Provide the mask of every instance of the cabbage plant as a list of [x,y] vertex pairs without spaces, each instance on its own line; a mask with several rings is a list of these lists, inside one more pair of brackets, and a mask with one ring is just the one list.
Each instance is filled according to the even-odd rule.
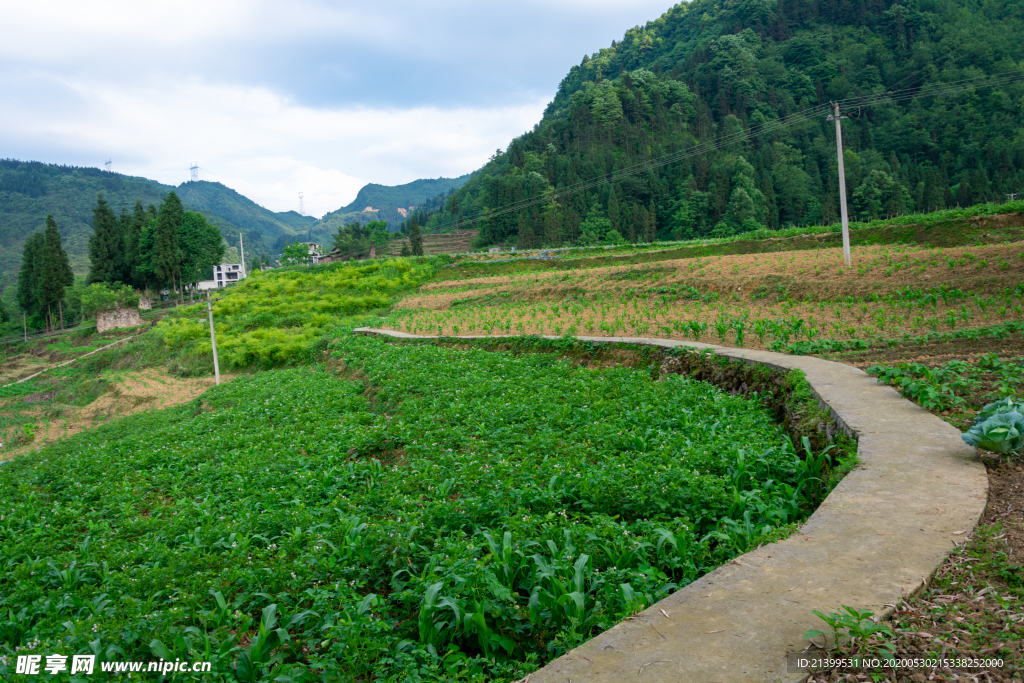
[[1008,397],[998,401],[994,402],[984,406],[975,419],[975,426],[998,414],[1015,412],[1024,415],[1024,403],[1015,400],[1014,397]]
[[975,424],[961,437],[967,444],[1001,454],[1024,450],[1024,405],[1015,401],[1011,396],[1002,400],[985,406],[975,420]]

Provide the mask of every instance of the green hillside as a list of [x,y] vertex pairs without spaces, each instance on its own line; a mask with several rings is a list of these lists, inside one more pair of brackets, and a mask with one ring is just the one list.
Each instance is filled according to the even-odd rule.
[[98,192],[103,192],[113,209],[118,212],[124,207],[130,210],[137,198],[145,204],[158,204],[166,193],[173,188],[148,179],[111,173],[94,168],[82,168],[12,160],[0,160],[0,290],[15,283],[20,264],[22,247],[27,237],[44,226],[46,215],[52,213],[56,219],[75,273],[84,274],[88,269],[87,243],[91,230],[90,223]]
[[[398,210],[421,206],[427,200],[449,192],[462,186],[469,178],[469,174],[456,178],[420,179],[400,186],[387,186],[371,183],[362,188],[353,202],[346,206],[324,215],[321,219],[321,227],[332,232],[337,226],[356,221],[365,222],[373,220],[383,220],[388,222],[391,229],[395,230],[405,218]],[[378,211],[364,211],[368,206]]]
[[210,221],[218,225],[230,244],[237,245],[239,230],[244,234],[246,244],[252,246],[253,252],[279,252],[286,243],[299,238],[305,240],[310,230],[316,230],[317,219],[309,216],[303,216],[293,211],[277,213],[264,208],[237,192],[219,183],[204,181],[190,181],[178,186],[177,191],[186,207],[204,213]]
[[88,240],[91,233],[92,212],[99,192],[103,193],[116,213],[123,207],[130,211],[137,198],[145,204],[158,204],[170,189],[176,189],[187,209],[203,213],[209,221],[218,226],[229,245],[237,248],[239,231],[244,234],[247,253],[277,253],[285,242],[304,238],[317,222],[314,218],[300,215],[295,212],[276,213],[261,207],[242,195],[218,183],[202,181],[184,183],[177,188],[144,178],[128,176],[96,169],[0,159],[0,292],[15,283],[20,263],[22,246],[29,235],[43,227],[46,215],[52,213],[56,219],[75,273],[82,276],[88,269]]
[[[839,207],[834,124],[826,119],[828,101],[839,100],[854,117],[843,122],[847,192],[853,219],[866,219],[980,203],[1024,191],[1024,51],[1024,1],[966,3],[949,0],[780,0],[696,0],[675,6],[658,19],[627,31],[623,40],[586,57],[566,75],[539,125],[513,142],[455,193],[462,221],[477,219],[482,244],[505,243],[528,247],[614,241],[613,229],[631,241],[728,235],[752,230],[835,222]],[[1016,82],[927,96],[938,85],[1009,72]],[[445,209],[430,218],[427,231],[445,231],[454,223],[450,199]],[[773,132],[744,139],[747,133],[784,116],[789,118]],[[515,209],[487,220],[484,209]],[[876,96],[897,91],[904,96],[882,101]],[[617,174],[613,182],[586,183]],[[703,144],[702,154],[687,152]]]

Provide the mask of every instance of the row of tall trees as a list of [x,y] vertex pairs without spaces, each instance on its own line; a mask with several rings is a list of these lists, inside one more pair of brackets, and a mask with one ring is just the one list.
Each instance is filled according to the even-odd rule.
[[18,305],[26,315],[42,317],[47,330],[65,326],[63,305],[65,290],[74,283],[74,275],[55,220],[52,214],[47,216],[45,229],[32,234],[25,243],[19,275],[17,294]]
[[87,282],[121,283],[140,289],[157,289],[168,287],[183,296],[186,286],[207,278],[212,267],[222,261],[226,247],[219,229],[208,222],[202,214],[185,210],[178,196],[172,189],[157,208],[154,204],[146,208],[137,200],[132,212],[122,209],[120,216],[116,215],[100,193],[93,214],[93,233],[89,242],[90,266]]

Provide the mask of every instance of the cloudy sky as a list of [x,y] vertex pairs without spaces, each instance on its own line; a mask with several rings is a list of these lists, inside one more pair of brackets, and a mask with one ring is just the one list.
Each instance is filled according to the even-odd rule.
[[259,0],[92,1],[36,0],[0,3],[0,157],[99,167],[110,157],[114,171],[176,184],[188,179],[190,163],[198,162],[202,179],[220,181],[275,211],[298,209],[298,192],[304,192],[306,213],[317,216],[347,204],[367,181],[393,185],[425,177],[454,177],[478,169],[495,150],[535,125],[570,66],[622,36],[626,29],[658,17],[672,0],[439,0],[429,3],[408,0],[267,2]]

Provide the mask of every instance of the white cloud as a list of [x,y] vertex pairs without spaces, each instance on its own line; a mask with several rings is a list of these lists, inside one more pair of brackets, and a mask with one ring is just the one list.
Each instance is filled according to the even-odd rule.
[[459,175],[479,168],[495,150],[534,126],[568,68],[637,23],[656,18],[667,6],[666,0],[523,0],[483,3],[472,0],[381,0],[373,3],[351,0],[152,0],[142,3],[132,0],[39,0],[0,4],[0,157],[95,166],[112,157],[115,170],[175,184],[188,178],[188,165],[195,160],[202,168],[201,177],[221,181],[273,210],[296,209],[300,190],[305,193],[307,214],[319,215],[349,202],[362,182],[397,184],[420,178]]
[[[212,84],[193,79],[172,84],[129,89],[113,84],[50,79],[49,88],[60,89],[73,111],[42,112],[19,97],[0,102],[0,116],[5,131],[16,131],[20,145],[62,149],[76,157],[113,158],[116,171],[176,184],[188,178],[188,165],[198,161],[202,178],[221,181],[271,210],[286,211],[298,208],[298,191],[305,194],[306,214],[318,216],[347,204],[366,181],[394,185],[424,177],[457,176],[479,168],[495,150],[530,128],[541,116],[545,101],[491,109],[426,107],[378,109],[365,107],[317,108],[300,105],[265,88]],[[0,132],[0,144],[9,133]]]

